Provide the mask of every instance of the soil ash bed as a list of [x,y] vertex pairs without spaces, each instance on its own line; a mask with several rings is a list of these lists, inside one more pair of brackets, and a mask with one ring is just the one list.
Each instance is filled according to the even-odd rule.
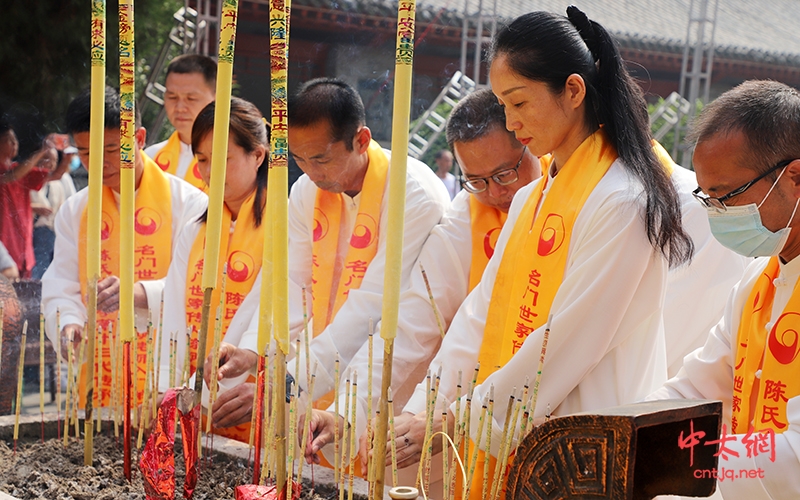
[[[93,467],[84,466],[84,442],[71,438],[66,449],[60,440],[52,439],[44,441],[19,440],[16,455],[13,450],[13,442],[0,441],[0,491],[21,499],[72,500],[109,500],[116,499],[145,500],[142,478],[138,468],[138,453],[134,450],[132,460],[132,483],[126,480],[123,469],[123,445],[112,437],[101,434],[94,437]],[[235,499],[235,488],[240,485],[249,484],[252,479],[252,466],[244,460],[219,453],[213,453],[210,464],[204,457],[198,465],[198,481],[192,498],[199,500]],[[323,500],[337,498],[337,493],[327,485],[317,485],[312,492],[310,481],[305,479],[301,500]],[[176,498],[181,498],[185,472],[180,441],[176,440],[175,468],[176,486]]]

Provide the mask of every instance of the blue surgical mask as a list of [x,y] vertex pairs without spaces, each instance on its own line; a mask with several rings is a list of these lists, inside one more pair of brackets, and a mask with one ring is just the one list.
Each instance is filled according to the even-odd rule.
[[70,166],[69,168],[71,172],[73,172],[79,168],[80,168],[82,164],[80,159],[78,155],[74,155],[71,160],[70,162]]
[[763,225],[760,215],[759,208],[765,202],[780,178],[780,174],[763,200],[758,204],[754,203],[740,206],[727,206],[726,212],[719,212],[713,208],[707,207],[710,228],[713,235],[722,245],[739,254],[747,257],[770,256],[778,255],[785,245],[791,230],[790,225],[800,203],[800,198],[796,203],[791,216],[785,228],[772,232]]

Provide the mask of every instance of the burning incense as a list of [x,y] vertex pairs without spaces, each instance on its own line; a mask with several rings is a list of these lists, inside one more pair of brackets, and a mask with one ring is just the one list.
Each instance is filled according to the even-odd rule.
[[158,386],[160,382],[161,356],[162,356],[163,326],[164,300],[164,291],[162,290],[160,301],[159,322],[156,344],[157,348],[157,359],[155,364],[156,368],[155,375],[153,380],[152,395],[152,417],[154,421],[157,417],[157,406]]
[[20,347],[20,354],[18,366],[17,393],[16,392],[15,414],[14,439],[14,451],[16,454],[16,446],[18,438],[19,428],[19,422],[21,407],[23,387],[23,381],[24,363],[26,343],[27,336],[28,320],[24,321]]
[[445,332],[441,317],[432,292],[426,272],[421,262],[419,264],[421,272],[428,295],[432,310],[433,310],[434,314],[441,337],[444,338]]
[[[408,141],[414,43],[415,0],[398,0],[398,14],[396,56],[392,133],[392,153],[389,175],[389,187],[387,236],[383,299],[381,336],[384,340],[384,357],[382,374],[381,401],[382,418],[376,423],[376,433],[383,438],[377,440],[374,455],[378,457],[385,457],[388,417],[387,402],[388,389],[391,384],[393,360],[394,340],[396,336],[402,267],[403,230],[405,209]],[[385,467],[379,466],[376,470],[375,486],[373,490],[373,500],[380,500],[383,496],[385,473]]]

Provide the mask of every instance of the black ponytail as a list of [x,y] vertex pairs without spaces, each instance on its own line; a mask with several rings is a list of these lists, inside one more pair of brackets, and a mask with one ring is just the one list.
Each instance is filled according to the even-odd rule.
[[682,227],[678,196],[669,176],[653,152],[646,103],[642,91],[626,70],[615,42],[609,33],[599,24],[591,20],[574,5],[567,9],[568,18],[545,12],[534,12],[521,16],[499,31],[493,43],[492,57],[504,56],[507,63],[516,73],[531,80],[544,82],[556,94],[563,92],[566,80],[572,74],[579,74],[586,83],[586,113],[585,120],[592,131],[601,125],[615,148],[626,169],[642,183],[647,198],[644,217],[647,235],[651,244],[666,256],[671,266],[679,265],[690,260],[693,250],[693,243]]

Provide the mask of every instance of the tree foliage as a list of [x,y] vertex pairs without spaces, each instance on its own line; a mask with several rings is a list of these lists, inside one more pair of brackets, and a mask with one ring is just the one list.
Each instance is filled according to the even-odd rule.
[[[15,119],[15,127],[30,128],[27,135],[40,137],[47,132],[62,130],[63,115],[71,99],[90,84],[90,0],[37,0],[5,2],[0,27],[4,39],[0,47],[0,109]],[[148,70],[150,61],[155,59],[173,24],[172,14],[184,3],[179,0],[136,0],[134,13],[137,68]],[[109,0],[106,5],[107,58],[106,83],[118,88],[118,0]],[[137,80],[137,94],[142,92],[146,74],[139,74]],[[25,135],[23,130],[21,139],[24,147]]]

